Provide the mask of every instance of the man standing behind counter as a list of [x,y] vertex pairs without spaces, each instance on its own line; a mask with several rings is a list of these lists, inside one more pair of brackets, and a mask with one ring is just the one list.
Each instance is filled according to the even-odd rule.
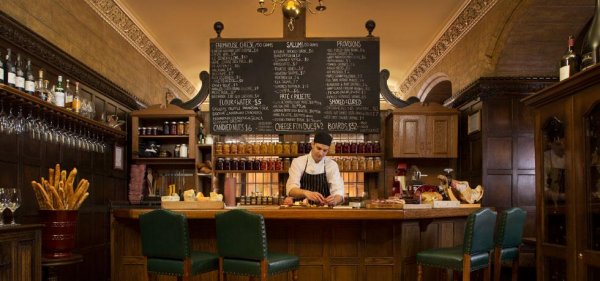
[[287,195],[296,198],[305,198],[316,203],[334,206],[342,202],[344,193],[344,184],[339,171],[339,168],[336,162],[326,156],[332,141],[332,136],[325,132],[320,131],[315,134],[310,153],[296,158],[292,162],[288,172],[289,176],[286,186]]

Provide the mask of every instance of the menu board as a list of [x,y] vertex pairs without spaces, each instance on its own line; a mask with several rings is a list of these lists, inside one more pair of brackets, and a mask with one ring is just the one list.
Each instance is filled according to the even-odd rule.
[[210,41],[211,63],[210,95],[211,133],[216,134],[247,134],[258,133],[279,134],[310,133],[316,130],[324,130],[334,133],[378,133],[380,121],[379,108],[379,38],[329,38],[327,39],[308,39],[300,41],[287,40],[215,39]]

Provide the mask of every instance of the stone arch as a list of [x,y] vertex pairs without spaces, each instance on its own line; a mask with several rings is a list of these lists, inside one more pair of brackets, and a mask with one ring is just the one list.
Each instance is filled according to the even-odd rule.
[[447,74],[439,72],[430,76],[423,84],[416,97],[423,102],[435,102],[441,104],[443,104],[445,100],[452,96],[452,84]]

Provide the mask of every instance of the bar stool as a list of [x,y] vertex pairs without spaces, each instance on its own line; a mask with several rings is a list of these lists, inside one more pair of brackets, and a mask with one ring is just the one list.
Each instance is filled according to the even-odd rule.
[[158,209],[139,216],[139,220],[141,232],[142,248],[143,254],[147,259],[147,266],[148,278],[151,274],[168,275],[172,275],[177,276],[177,280],[181,280],[185,281],[190,280],[192,276],[206,272],[213,271],[218,269],[218,258],[215,254],[196,251],[190,251],[190,245],[187,219],[184,215],[167,210]]
[[56,267],[65,266],[79,263],[83,262],[83,256],[80,254],[74,254],[67,257],[61,258],[46,258],[42,257],[41,265],[44,270],[44,279],[42,280],[49,281],[58,281],[58,276]]
[[484,268],[484,276],[485,280],[490,280],[490,252],[494,244],[494,229],[496,218],[496,212],[484,207],[468,216],[465,231],[464,241],[462,246],[447,248],[439,248],[424,250],[416,254],[417,266],[417,280],[422,281],[422,269],[423,265],[433,267],[449,269],[463,272],[463,281],[470,281],[470,272]]
[[224,280],[225,274],[242,275],[254,277],[259,277],[261,281],[266,281],[267,277],[280,273],[292,271],[292,280],[298,280],[297,270],[299,266],[299,259],[297,256],[281,253],[268,252],[267,247],[267,241],[265,223],[262,215],[251,213],[245,210],[236,209],[229,211],[216,214],[217,248],[218,246],[220,280]]
[[520,208],[515,207],[501,213],[498,222],[495,235],[494,258],[494,280],[499,281],[500,279],[502,262],[507,261],[512,261],[512,280],[516,281],[518,278],[520,247],[522,243],[522,237],[526,216],[526,212]]

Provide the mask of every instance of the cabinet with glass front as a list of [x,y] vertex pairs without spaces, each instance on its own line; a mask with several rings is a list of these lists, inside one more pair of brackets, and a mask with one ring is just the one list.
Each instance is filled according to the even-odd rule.
[[536,193],[538,214],[537,221],[537,280],[600,280],[600,82],[597,78],[600,73],[600,67],[595,66],[570,78],[545,89],[534,95],[524,99],[525,103],[533,108],[535,116],[536,172]]

